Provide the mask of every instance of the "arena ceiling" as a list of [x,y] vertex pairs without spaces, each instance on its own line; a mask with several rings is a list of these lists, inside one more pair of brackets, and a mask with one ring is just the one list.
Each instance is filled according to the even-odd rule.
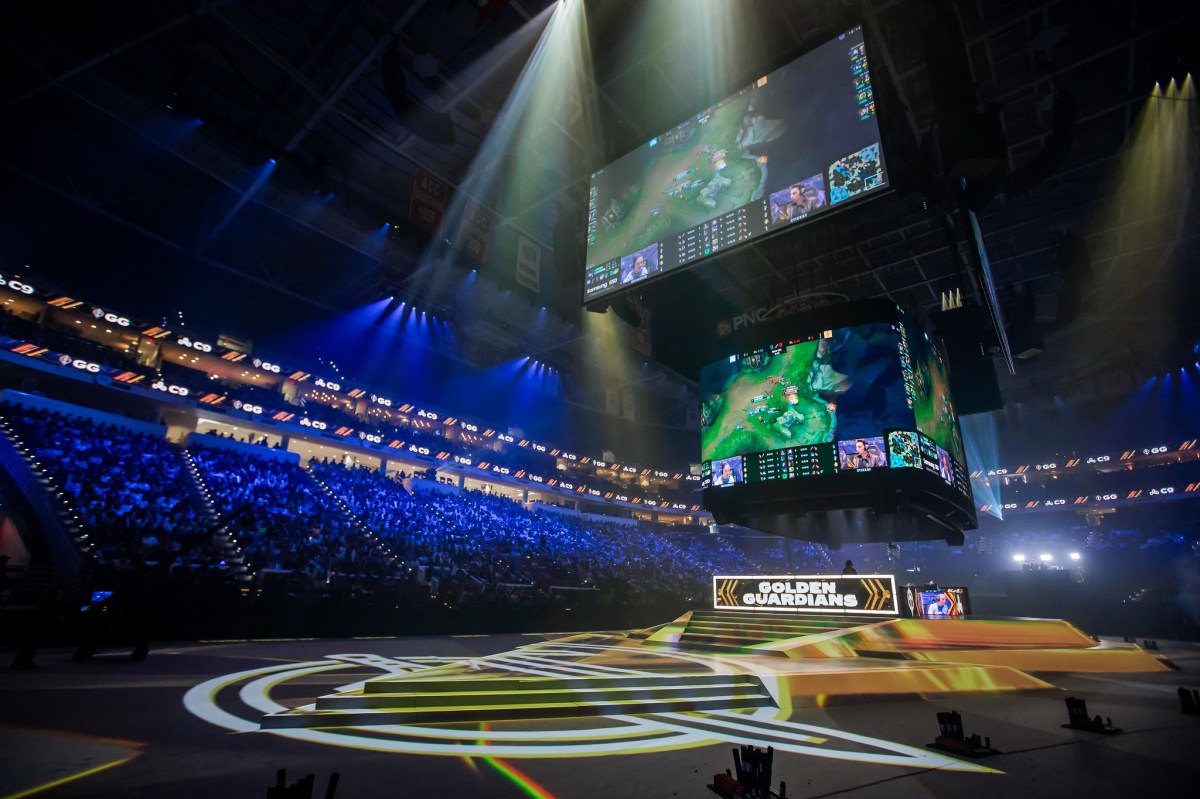
[[[985,243],[998,284],[1024,284],[1034,294],[1046,351],[1002,381],[1010,395],[1121,391],[1141,371],[1171,368],[1198,334],[1187,303],[1195,297],[1197,215],[1191,193],[1130,190],[1139,173],[1196,186],[1196,149],[1181,137],[1177,150],[1131,164],[1128,152],[1155,82],[1187,74],[1200,13],[1196,3],[1141,0],[954,3],[961,41],[926,0],[723,3],[721,20],[738,28],[736,53],[705,46],[712,3],[585,1],[595,88],[586,100],[600,135],[579,136],[580,104],[544,120],[559,127],[569,152],[523,174],[534,198],[515,207],[478,191],[481,156],[555,3],[535,0],[147,0],[114,4],[50,2],[5,5],[0,12],[0,100],[9,144],[0,152],[10,243],[35,230],[61,263],[71,251],[138,261],[128,269],[104,265],[126,287],[168,290],[146,255],[126,256],[109,230],[150,244],[168,272],[201,276],[168,287],[216,303],[261,290],[302,306],[344,310],[391,292],[403,295],[432,270],[466,270],[472,263],[408,220],[417,169],[494,213],[491,254],[480,272],[484,289],[465,306],[455,288],[423,289],[422,301],[460,328],[460,356],[484,365],[525,353],[565,368],[608,368],[588,361],[579,288],[583,206],[589,172],[721,96],[695,76],[718,72],[729,91],[860,21],[873,39],[873,69],[888,85],[893,176],[908,175],[894,195],[696,267],[693,274],[732,307],[749,309],[798,295],[880,296],[934,308],[945,290],[976,295],[963,219],[939,181],[920,177],[939,168],[930,143],[944,120],[946,95],[920,41],[931,30],[944,34],[950,61],[961,50],[969,64],[976,112],[994,115],[1002,134],[978,208]],[[657,420],[681,424],[687,395],[673,376],[650,378],[613,374],[604,386],[636,381],[652,394]],[[532,292],[512,281],[512,247],[518,233],[543,247],[542,289]],[[84,260],[49,272],[62,283],[95,280],[94,267]],[[1056,99],[1069,94],[1075,125],[1055,131]],[[227,278],[229,289],[189,289],[212,274]],[[574,400],[602,408],[602,392],[583,390]],[[549,308],[552,322],[530,333],[541,305]],[[665,278],[646,301],[663,301],[673,282]],[[513,168],[501,150],[483,169]],[[1195,111],[1184,110],[1182,131],[1195,133]]]

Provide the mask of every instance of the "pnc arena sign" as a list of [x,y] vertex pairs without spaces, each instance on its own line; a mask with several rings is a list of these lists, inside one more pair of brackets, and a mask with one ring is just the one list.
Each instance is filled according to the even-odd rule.
[[745,328],[805,311],[849,300],[846,295],[833,292],[816,292],[786,299],[770,307],[759,307],[747,312],[718,320],[716,327],[716,335],[723,338]]
[[894,575],[833,576],[821,575],[754,576],[719,576],[713,576],[714,609],[727,609],[794,612],[800,613],[899,616]]

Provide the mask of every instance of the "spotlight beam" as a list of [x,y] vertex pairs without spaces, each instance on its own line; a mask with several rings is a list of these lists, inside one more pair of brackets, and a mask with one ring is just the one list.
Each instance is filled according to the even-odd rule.
[[238,214],[242,208],[246,205],[272,174],[277,163],[272,157],[260,170],[251,185],[244,190],[234,204],[197,246],[196,253],[203,253],[213,241]]
[[[411,134],[399,144],[385,134],[344,109],[337,109],[338,116],[383,147],[414,166],[422,168],[456,190],[456,194],[464,196],[502,219],[505,215],[500,213],[490,204],[475,194],[464,189],[462,184],[424,160],[420,160],[409,151],[406,145],[414,138]],[[295,67],[257,40],[235,26],[229,28],[271,63],[282,70],[300,86],[316,99],[324,103],[327,99],[323,93],[302,76],[296,73]],[[472,92],[478,85],[491,76],[491,71],[482,70],[472,82],[460,88],[446,107],[450,107]],[[551,250],[553,246],[536,234],[520,229],[522,234]],[[388,43],[385,37],[384,46]]]
[[[547,25],[503,106],[492,129],[468,171],[468,177],[492,175],[501,169],[506,161],[518,154],[509,140],[524,132],[527,119],[536,115],[541,125],[547,121],[585,154],[600,155],[598,145],[589,147],[565,129],[555,116],[544,113],[538,114],[538,95],[550,90],[549,77],[559,80],[564,76],[581,78],[585,84],[582,95],[574,91],[565,92],[573,120],[586,114],[581,97],[589,97],[597,88],[590,71],[591,61],[585,40],[579,52],[570,48],[569,53],[581,59],[578,64],[565,63],[552,67],[552,62],[563,58],[562,50],[573,35],[586,40],[586,23],[580,21],[583,15],[582,7],[572,8],[560,3],[543,11],[553,10]],[[531,210],[558,196],[581,181],[585,175],[580,175],[568,184],[550,193],[542,193],[521,206],[512,215],[498,214],[501,226],[512,224]],[[534,19],[524,11],[527,24]],[[580,68],[586,70],[586,75],[579,75]]]
[[89,211],[111,221],[188,258],[194,259],[200,263],[228,273],[234,276],[271,289],[285,296],[321,310],[337,313],[342,310],[328,303],[300,293],[276,282],[247,272],[187,247],[107,209],[88,198],[76,195],[7,163],[0,162],[0,169],[19,177],[49,193],[68,200]]
[[[611,106],[614,114],[618,115],[622,120],[634,130],[641,126],[625,109],[622,105],[615,100],[607,87],[614,83],[637,65],[634,64],[621,73],[614,77],[606,84],[595,84],[594,88],[599,97]],[[534,17],[523,4],[515,1],[508,4],[527,21]],[[683,31],[676,30],[676,36],[662,42],[662,48],[666,48],[670,44],[683,37]]]
[[[634,67],[636,63],[623,72],[611,78],[608,84],[593,83],[591,88],[599,99],[606,103],[613,113],[634,130],[640,129],[643,125],[631,117],[623,105],[613,97],[609,87]],[[545,195],[520,210],[517,215],[519,217],[529,213],[547,202],[561,197],[587,178],[587,174],[581,174],[579,177],[561,186],[553,192]],[[522,3],[514,1],[509,5],[527,21],[534,19],[531,13]],[[681,29],[674,29],[676,35],[662,43],[663,48],[684,36]],[[599,153],[598,148],[594,146],[593,151]]]
[[[473,93],[488,80],[494,77],[494,72],[504,67],[510,57],[521,51],[520,47],[505,47],[511,37],[508,37],[490,52],[498,52],[502,60],[488,69],[480,69],[478,73],[464,84],[458,87],[451,96],[444,101],[438,110],[448,112],[453,109],[464,99]],[[397,145],[401,153],[407,155],[409,144],[416,138],[414,134],[409,134]],[[533,20],[533,16],[524,11],[522,15],[527,23]],[[516,7],[515,2],[510,5]]]
[[[189,248],[161,237],[136,222],[106,211],[89,199],[61,189],[11,164],[0,164],[5,169],[57,195],[68,199],[94,212],[99,213],[148,238],[165,243],[169,242],[170,247],[187,255],[213,261],[223,270],[269,287],[282,291],[317,307],[333,311],[341,310],[320,300],[301,295],[241,269],[199,255]],[[63,91],[121,125],[141,139],[235,193],[240,193],[244,189],[230,178],[228,172],[216,169],[209,163],[149,134],[133,120],[89,96],[68,82],[61,87]],[[355,236],[347,235],[343,225],[322,225],[293,212],[291,208],[264,197],[257,197],[253,199],[263,207],[288,218],[305,228],[371,260],[375,263],[379,262],[379,254],[366,250]]]

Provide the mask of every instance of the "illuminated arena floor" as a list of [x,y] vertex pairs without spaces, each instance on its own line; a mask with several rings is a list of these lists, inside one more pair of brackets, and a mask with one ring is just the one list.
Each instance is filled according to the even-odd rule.
[[[1039,796],[1190,795],[1200,782],[1200,718],[1180,714],[1177,686],[1200,687],[1200,647],[1162,644],[1157,653],[1088,638],[1061,622],[956,622],[742,619],[705,611],[635,634],[611,633],[437,638],[212,642],[157,648],[143,664],[130,662],[123,651],[75,665],[64,650],[43,650],[36,672],[0,671],[0,798],[33,795],[49,797],[260,797],[282,767],[291,780],[315,772],[320,797],[330,772],[342,773],[337,797],[705,797],[713,774],[733,766],[731,747],[749,743],[776,746],[774,781],[786,780],[789,796]],[[936,712],[959,710],[966,732],[988,737],[1001,754],[976,760],[955,758],[925,747],[937,734]],[[1106,736],[1063,728],[1069,694],[1087,699],[1089,712],[1109,717],[1124,732]]]

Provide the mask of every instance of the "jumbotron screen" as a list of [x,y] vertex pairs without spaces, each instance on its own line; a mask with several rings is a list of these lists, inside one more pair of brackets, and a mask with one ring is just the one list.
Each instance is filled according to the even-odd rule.
[[703,368],[700,375],[702,476],[704,488],[736,492],[739,486],[884,470],[911,469],[930,471],[969,498],[969,487],[960,429],[949,392],[947,370],[940,353],[923,332],[916,333],[897,308],[895,322],[873,322],[814,331],[749,351],[736,352]]
[[883,189],[887,181],[862,29],[856,27],[695,115],[590,176],[584,297],[585,304],[624,288],[821,215]]

